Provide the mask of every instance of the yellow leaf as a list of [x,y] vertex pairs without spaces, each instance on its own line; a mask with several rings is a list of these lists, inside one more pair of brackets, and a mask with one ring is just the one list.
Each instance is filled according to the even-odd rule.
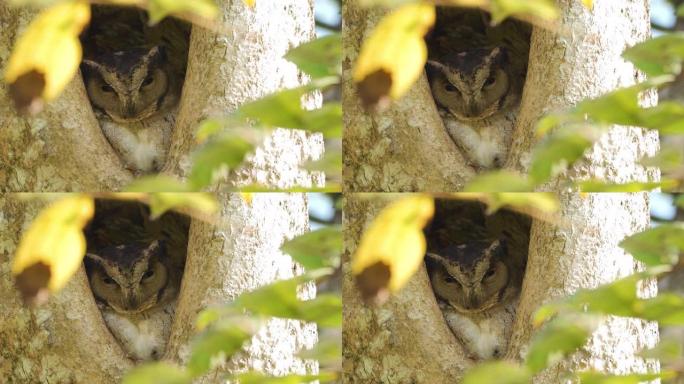
[[47,298],[48,290],[54,293],[63,287],[80,266],[86,250],[86,241],[82,229],[92,217],[94,212],[94,203],[92,197],[80,195],[60,200],[42,211],[23,235],[12,264],[12,273],[15,277],[16,284],[27,302],[40,303]]
[[42,100],[50,100],[55,98],[71,80],[78,69],[81,60],[82,50],[78,37],[84,27],[90,19],[90,8],[87,1],[70,1],[57,4],[40,13],[18,40],[11,55],[5,74],[5,81],[10,84],[10,94],[19,110],[33,112],[38,112],[42,105]]
[[593,10],[593,0],[582,0],[582,2],[587,9]]
[[256,4],[256,0],[243,0],[245,4],[246,5],[251,8],[253,8]]
[[253,199],[253,193],[249,192],[240,192],[240,195],[245,203],[250,206],[251,206]]
[[353,75],[360,96],[365,106],[381,109],[389,104],[389,99],[398,99],[412,86],[422,73],[427,59],[427,47],[424,40],[425,35],[435,22],[435,10],[434,5],[420,3],[404,5],[384,18],[369,37],[364,42],[357,61]]
[[434,202],[433,197],[422,195],[405,198],[389,205],[383,210],[364,233],[352,261],[352,273],[356,276],[357,285],[366,299],[371,299],[379,303],[387,299],[389,292],[395,292],[405,285],[423,261],[426,250],[426,242],[422,229],[432,217],[434,213]]

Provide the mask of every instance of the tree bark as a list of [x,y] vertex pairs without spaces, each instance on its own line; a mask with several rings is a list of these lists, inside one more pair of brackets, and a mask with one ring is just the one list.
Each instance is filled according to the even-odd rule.
[[[537,141],[535,134],[535,123],[547,113],[566,109],[587,98],[597,97],[621,87],[630,86],[645,79],[645,75],[621,57],[623,50],[651,37],[649,3],[641,0],[631,0],[616,2],[596,2],[590,11],[579,2],[564,0],[559,2],[561,13],[557,32],[535,28],[532,36],[528,72],[521,106],[506,167],[527,173],[532,150]],[[571,179],[597,178],[616,183],[623,183],[631,181],[658,181],[660,172],[652,167],[648,169],[637,163],[641,157],[654,155],[659,147],[658,132],[631,127],[612,127],[567,174]],[[658,97],[652,92],[643,96],[643,105],[654,105]]]
[[[419,270],[405,287],[381,307],[373,308],[363,303],[353,281],[349,266],[350,258],[357,246],[362,232],[388,200],[377,195],[355,196],[349,199],[345,209],[345,275],[343,293],[345,320],[343,338],[344,375],[346,383],[440,383],[459,382],[464,371],[474,363],[464,356],[462,348],[447,326],[438,307],[424,267]],[[562,196],[561,220],[558,226],[534,221],[532,227],[528,263],[507,357],[520,361],[536,331],[532,328],[531,315],[542,304],[559,297],[571,294],[580,288],[592,288],[632,273],[640,266],[616,244],[625,237],[647,228],[649,223],[648,194],[592,194],[582,197],[576,194]],[[561,382],[564,369],[592,368],[618,373],[657,371],[657,362],[647,362],[635,355],[638,350],[655,345],[658,338],[657,324],[632,319],[610,318],[600,326],[587,345],[566,362],[549,368],[535,377],[535,383],[548,384]],[[645,284],[643,295],[652,296],[656,291],[655,282]]]
[[[314,38],[313,1],[290,0],[275,2],[258,2],[253,9],[239,1],[218,1],[219,17],[212,30],[196,26],[192,27],[188,70],[167,160],[162,172],[184,178],[191,165],[190,153],[196,148],[195,132],[200,121],[207,117],[226,116],[242,104],[283,88],[296,86],[308,81],[295,65],[282,58],[288,49]],[[14,109],[5,84],[0,85],[0,191],[119,191],[131,181],[132,177],[102,133],[93,112],[86,94],[81,76],[77,74],[58,99],[47,104],[43,112],[34,117],[19,116]],[[323,186],[324,174],[304,170],[301,165],[307,160],[320,158],[324,150],[322,134],[311,134],[297,130],[276,129],[229,179],[228,186],[254,184],[278,188]],[[4,67],[17,38],[37,12],[1,4],[0,17],[3,27],[0,33],[0,66]]]
[[[51,297],[46,306],[31,310],[23,305],[10,273],[10,265],[22,232],[46,204],[40,201],[23,200],[16,193],[0,197],[0,273],[0,313],[6,314],[0,320],[0,375],[10,382],[73,382],[104,383],[120,382],[123,375],[134,366],[106,327],[93,297],[83,268],[75,275],[64,289]],[[284,241],[308,230],[307,197],[303,194],[255,194],[250,204],[238,194],[219,195],[221,207],[215,224],[192,221],[190,232],[186,267],[165,359],[182,363],[187,359],[197,313],[208,305],[228,303],[241,293],[277,280],[291,277],[302,272],[301,268],[278,249]],[[272,319],[258,332],[244,352],[230,362],[217,368],[218,373],[254,369],[277,375],[292,373],[317,373],[317,362],[294,357],[298,351],[312,347],[317,339],[316,325],[292,320]],[[303,289],[302,298],[315,296],[315,287],[311,284]],[[197,382],[213,382],[214,376]]]
[[[465,164],[462,154],[449,137],[438,114],[424,74],[402,99],[395,101],[389,111],[381,114],[370,114],[363,110],[350,75],[363,39],[370,33],[384,13],[362,8],[357,1],[348,1],[343,8],[344,22],[344,94],[343,101],[345,126],[344,165],[345,184],[352,191],[365,192],[392,191],[430,191],[451,192],[461,189],[476,173]],[[586,9],[580,2],[564,0],[559,2],[561,13],[557,31],[549,31],[535,27],[532,37],[527,78],[510,150],[504,168],[527,172],[533,148],[537,141],[534,128],[539,118],[549,112],[567,109],[586,98],[596,97],[620,87],[632,85],[644,79],[643,75],[621,57],[623,50],[650,37],[649,5],[641,0],[595,3],[593,10]],[[570,176],[574,178],[598,177],[615,182],[658,180],[659,172],[655,169],[646,169],[637,163],[642,156],[654,154],[658,148],[658,134],[637,128],[620,127],[611,129],[572,170]],[[644,104],[654,104],[656,95],[650,94],[644,98]]]
[[343,172],[345,187],[354,192],[450,191],[459,190],[474,173],[471,168],[465,165],[465,159],[449,136],[436,109],[425,75],[424,74],[403,98],[394,102],[388,111],[378,114],[365,111],[356,92],[352,77],[353,67],[363,42],[386,12],[361,7],[359,0],[351,0],[344,3],[342,8],[343,18],[343,105],[345,133],[343,140],[344,165]]

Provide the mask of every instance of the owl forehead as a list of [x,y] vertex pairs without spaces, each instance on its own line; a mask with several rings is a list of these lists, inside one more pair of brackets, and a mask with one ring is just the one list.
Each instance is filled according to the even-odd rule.
[[488,76],[492,68],[500,64],[504,56],[503,52],[499,47],[492,49],[487,49],[481,48],[455,53],[447,56],[444,62],[448,69],[446,75],[450,80],[457,79],[461,81]]
[[471,270],[477,266],[482,262],[486,262],[488,264],[492,253],[487,251],[488,247],[492,244],[485,242],[474,242],[472,243],[457,245],[451,245],[440,252],[443,257],[448,260],[450,264],[458,266],[461,270]]
[[119,245],[105,248],[99,252],[102,257],[120,269],[125,270],[133,270],[140,266],[145,267],[146,268],[150,257],[150,253],[146,251],[146,246],[136,244],[134,245]]
[[158,56],[143,49],[134,49],[130,51],[120,51],[105,55],[99,58],[100,63],[106,70],[101,72],[104,79],[111,85],[123,84],[127,88],[136,88],[154,68],[153,64]]

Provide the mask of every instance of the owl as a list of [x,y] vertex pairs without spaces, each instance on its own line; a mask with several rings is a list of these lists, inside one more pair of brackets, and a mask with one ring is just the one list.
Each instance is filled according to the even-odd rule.
[[86,256],[86,270],[91,289],[103,314],[103,318],[108,327],[127,353],[136,360],[158,359],[162,356],[167,342],[176,299],[179,289],[182,271],[167,257],[164,242],[156,240],[148,244],[126,244],[107,247],[95,252],[88,252]]
[[505,239],[496,239],[492,241],[474,241],[463,244],[449,246],[435,253],[429,251],[426,256],[426,266],[432,287],[448,326],[472,358],[479,360],[501,357],[505,353],[515,315],[522,278],[522,271],[510,264]]
[[477,10],[469,11],[457,10],[439,10],[435,29],[428,37],[429,59],[426,65],[426,72],[433,97],[448,133],[465,155],[471,165],[484,169],[502,167],[507,154],[526,74],[530,30],[519,22],[509,21],[496,26],[491,25],[486,14]]
[[143,48],[105,54],[94,60],[83,60],[82,67],[87,93],[95,109],[104,134],[130,170],[137,174],[158,171],[164,164],[174,120],[172,116],[167,115],[176,104],[178,97],[178,90],[172,75],[165,66],[165,54],[161,47],[156,46],[148,50]]
[[165,162],[178,103],[185,74],[189,28],[179,21],[171,19],[150,27],[145,13],[135,9],[103,6],[94,6],[93,11],[93,20],[81,39],[84,47],[84,57],[81,68],[86,90],[105,137],[116,151],[127,168],[137,175],[159,171]]

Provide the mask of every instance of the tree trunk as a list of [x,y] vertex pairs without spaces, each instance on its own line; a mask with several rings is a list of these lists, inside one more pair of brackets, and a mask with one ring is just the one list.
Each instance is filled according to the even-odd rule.
[[[11,383],[39,382],[62,383],[70,382],[107,383],[118,382],[133,365],[105,326],[92,294],[83,268],[75,275],[64,289],[51,297],[47,305],[30,311],[23,304],[10,276],[10,263],[22,232],[46,204],[41,201],[21,199],[19,195],[9,194],[0,198],[0,258],[0,313],[5,314],[0,321],[0,375]],[[215,225],[193,221],[190,232],[186,268],[166,355],[167,360],[182,362],[188,357],[188,343],[193,334],[195,317],[200,310],[210,304],[228,303],[238,295],[278,279],[291,277],[302,272],[289,257],[280,252],[279,247],[284,241],[308,230],[307,200],[305,194],[255,194],[250,204],[237,194],[219,195],[221,207]],[[273,374],[300,373],[316,373],[316,362],[301,360],[293,355],[300,350],[312,347],[317,338],[315,325],[291,320],[273,319],[260,330],[244,353],[218,370],[225,372],[240,369],[256,369]],[[315,288],[309,285],[301,295],[308,297],[315,296]]]
[[[294,65],[282,58],[287,50],[314,37],[313,2],[296,0],[273,2],[258,2],[252,9],[240,1],[218,0],[219,14],[214,31],[196,26],[192,27],[188,69],[164,173],[185,178],[191,165],[190,155],[197,145],[194,135],[200,121],[205,118],[226,116],[242,104],[282,88],[300,85],[307,80]],[[43,112],[34,117],[17,116],[4,83],[0,95],[0,191],[107,191],[120,190],[132,180],[132,175],[125,167],[102,133],[93,112],[86,94],[81,76],[77,74],[58,99],[47,104]],[[277,129],[229,180],[228,185],[260,184],[266,186],[285,188],[295,186],[322,186],[324,181],[322,173],[303,170],[301,164],[310,159],[318,159],[323,153],[323,137],[319,134],[310,134],[302,131]],[[3,27],[0,32],[1,66],[6,62],[17,38],[37,13],[26,8],[13,8],[4,3],[0,7],[0,17]]]
[[[345,282],[343,291],[345,327],[343,336],[344,374],[346,383],[457,383],[473,361],[465,357],[461,347],[449,330],[438,307],[424,267],[419,270],[405,287],[381,307],[373,308],[363,304],[349,270],[349,260],[358,244],[362,231],[388,201],[376,195],[372,197],[352,196],[345,208],[346,227],[345,248]],[[644,193],[632,194],[591,194],[587,196],[572,195],[562,196],[561,222],[558,226],[534,221],[532,226],[527,268],[507,356],[520,361],[534,333],[530,316],[542,303],[574,292],[578,289],[594,287],[634,272],[639,266],[616,245],[624,237],[647,228],[649,222],[648,195]],[[638,350],[655,345],[658,338],[657,324],[631,319],[610,318],[601,325],[585,347],[568,361],[550,368],[537,375],[534,382],[541,384],[562,382],[562,369],[593,368],[618,373],[655,371],[659,368],[656,362],[647,362],[635,356]],[[643,294],[651,297],[657,291],[654,282],[645,285]]]
[[[354,63],[363,40],[375,26],[384,13],[362,8],[359,1],[347,1],[343,11],[345,21],[344,40],[344,96],[345,144],[344,149],[345,183],[351,191],[366,192],[391,191],[439,191],[450,192],[461,189],[476,173],[466,164],[460,151],[450,139],[438,114],[425,77],[421,78],[402,99],[395,101],[389,111],[381,114],[369,114],[362,109],[351,78]],[[577,1],[563,0],[559,2],[561,14],[556,32],[535,27],[532,35],[528,74],[514,133],[505,168],[527,172],[532,149],[536,143],[535,124],[546,113],[569,108],[585,98],[595,97],[620,87],[632,85],[645,77],[621,57],[623,50],[650,37],[649,3],[642,0],[597,2],[590,11]],[[612,128],[570,173],[570,177],[599,177],[614,182],[657,180],[658,170],[643,168],[637,162],[642,156],[654,154],[658,148],[658,133],[635,128]],[[644,103],[654,104],[655,94],[645,96]]]

